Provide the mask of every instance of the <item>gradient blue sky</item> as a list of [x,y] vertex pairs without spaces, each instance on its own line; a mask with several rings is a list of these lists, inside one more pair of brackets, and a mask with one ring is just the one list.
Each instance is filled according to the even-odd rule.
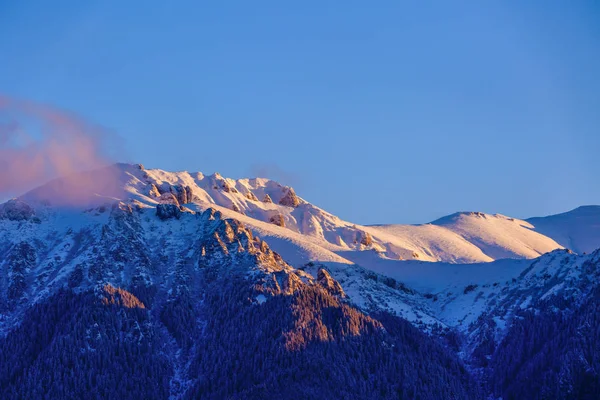
[[117,132],[123,139],[125,160],[169,170],[195,170],[238,178],[260,173],[294,186],[302,197],[344,218],[359,223],[423,223],[459,210],[475,210],[524,217],[562,212],[582,204],[600,204],[600,7],[596,1],[467,1],[400,2],[246,1],[218,2],[178,1],[40,1],[0,1],[0,93],[51,104],[78,113]]

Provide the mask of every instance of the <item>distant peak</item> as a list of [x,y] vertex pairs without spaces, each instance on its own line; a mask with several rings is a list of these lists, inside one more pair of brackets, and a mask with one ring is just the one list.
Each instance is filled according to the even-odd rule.
[[431,222],[431,224],[442,224],[451,222],[456,220],[462,217],[468,217],[470,216],[482,218],[489,216],[489,215],[481,212],[473,211],[460,211],[440,218]]
[[600,205],[583,205],[569,211],[561,213],[548,215],[549,216],[538,217],[534,217],[527,220],[537,221],[544,218],[567,217],[576,215],[580,217],[585,216],[600,216]]
[[571,211],[572,212],[577,212],[600,211],[600,205],[583,205],[581,206],[580,206]]
[[511,221],[515,220],[514,218],[510,217],[500,214],[490,214],[482,212],[476,211],[460,211],[438,219],[429,224],[440,225],[450,223],[462,218],[490,219],[503,219]]

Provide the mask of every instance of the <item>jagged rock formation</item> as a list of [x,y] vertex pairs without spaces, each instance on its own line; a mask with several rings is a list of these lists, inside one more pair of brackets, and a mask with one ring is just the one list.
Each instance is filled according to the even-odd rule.
[[174,185],[170,187],[171,194],[172,193],[173,193],[181,205],[182,204],[187,204],[192,202],[193,198],[192,190],[190,186],[176,185]]
[[255,201],[259,201],[255,194],[249,191],[249,192],[245,194],[245,197],[249,199],[250,200]]
[[354,225],[352,233],[354,234],[354,241],[353,239],[354,244],[362,245],[367,247],[373,245],[373,240],[371,235],[367,232],[360,230],[355,226]]
[[158,204],[156,208],[156,214],[160,219],[164,220],[174,218],[179,219],[182,213],[180,207],[176,204],[170,204]]
[[347,296],[346,295],[341,285],[335,280],[331,276],[324,268],[318,269],[317,282],[326,289],[333,295],[343,298]]
[[129,292],[120,288],[116,288],[110,284],[105,284],[96,290],[97,292],[97,296],[101,298],[101,303],[105,305],[115,305],[124,307],[129,308],[137,308],[144,309],[145,305],[135,296]]
[[180,206],[179,200],[177,198],[173,193],[168,192],[160,195],[161,196],[157,199],[160,204],[167,204],[174,205],[178,207]]
[[266,194],[263,199],[263,202],[266,203],[273,203],[272,199],[271,198],[268,194]]
[[370,246],[373,244],[373,240],[370,234],[366,232],[364,233],[360,232],[362,233],[360,236],[360,244],[364,245],[365,246]]
[[219,182],[221,182],[221,186],[220,187],[223,191],[227,193],[232,192],[232,189],[228,182],[225,180],[223,179]]
[[297,196],[293,188],[289,187],[288,189],[287,187],[284,196],[280,199],[279,204],[282,205],[290,207],[296,207],[300,204],[300,200]]
[[[153,183],[148,184],[150,187],[148,192],[151,197],[158,198],[158,201],[162,203],[175,204],[187,204],[193,202],[193,195],[192,190],[190,186],[185,186],[180,184],[174,185],[162,185],[158,186]],[[170,199],[176,199],[174,201]]]
[[151,197],[157,198],[161,196],[161,194],[156,185],[154,184],[150,184],[150,188],[149,192],[148,192]]
[[276,225],[281,227],[285,227],[285,221],[283,215],[279,214],[277,214],[270,217],[269,222]]

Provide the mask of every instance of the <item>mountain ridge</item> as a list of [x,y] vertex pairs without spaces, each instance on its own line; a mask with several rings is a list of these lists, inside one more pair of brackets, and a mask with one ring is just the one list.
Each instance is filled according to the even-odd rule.
[[[413,259],[461,263],[476,262],[487,262],[502,258],[533,258],[552,250],[564,247],[591,250],[589,245],[579,246],[570,241],[564,240],[565,234],[561,231],[548,236],[542,234],[530,223],[537,218],[521,220],[496,214],[492,215],[478,212],[459,212],[422,225],[361,225],[345,221],[299,197],[291,187],[263,178],[246,178],[236,180],[222,177],[219,173],[208,175],[198,172],[169,172],[157,169],[147,169],[138,164],[116,164],[117,173],[121,188],[121,198],[139,201],[146,206],[154,206],[171,198],[171,190],[175,190],[176,202],[185,204],[194,203],[205,209],[208,205],[219,206],[245,215],[255,220],[279,226],[303,236],[328,251],[338,253],[353,250],[373,249],[392,259]],[[45,185],[21,197],[26,201],[46,190],[46,197],[58,196],[56,187]],[[600,227],[593,228],[593,238],[589,241],[600,244]],[[116,199],[115,193],[111,192],[103,197],[96,197],[95,201]],[[180,193],[189,193],[190,198],[182,199]],[[95,181],[92,176],[85,181]]]

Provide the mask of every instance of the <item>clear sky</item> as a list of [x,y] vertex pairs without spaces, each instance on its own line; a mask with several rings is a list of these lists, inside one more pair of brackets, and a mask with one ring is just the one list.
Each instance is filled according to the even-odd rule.
[[473,210],[525,217],[565,211],[582,204],[600,204],[600,3],[593,1],[316,1],[30,1],[0,1],[0,93],[65,108],[114,130],[123,140],[125,161],[140,162],[151,168],[213,172],[235,178],[261,174],[294,186],[302,197],[345,219],[360,223],[423,223],[458,210]]

